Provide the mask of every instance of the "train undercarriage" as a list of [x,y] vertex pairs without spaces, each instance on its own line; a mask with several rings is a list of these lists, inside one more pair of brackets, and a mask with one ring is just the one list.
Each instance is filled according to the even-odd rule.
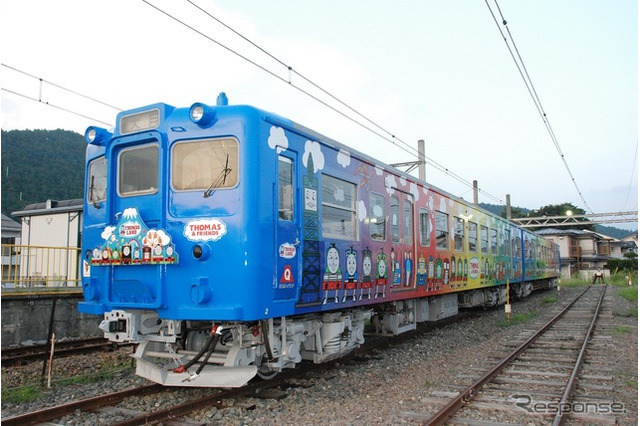
[[[374,307],[353,308],[348,310],[289,317],[282,317],[247,323],[243,322],[213,323],[209,321],[178,321],[162,319],[153,311],[128,311],[118,310],[107,312],[100,326],[107,339],[116,342],[130,342],[139,344],[133,356],[136,360],[136,374],[166,386],[219,387],[240,387],[256,376],[267,380],[286,368],[292,368],[304,360],[319,364],[339,358],[359,347],[365,340],[365,333],[380,335],[395,335],[416,329],[418,322],[437,321],[457,314],[459,308],[496,306],[506,302],[506,286],[499,286],[464,292],[385,303]],[[517,298],[526,297],[535,289],[552,287],[556,280],[544,280],[544,283],[521,283],[510,287],[510,295]]]

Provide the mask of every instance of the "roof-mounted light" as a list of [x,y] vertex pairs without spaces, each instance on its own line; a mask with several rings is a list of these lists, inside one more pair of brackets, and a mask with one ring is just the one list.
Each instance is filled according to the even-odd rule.
[[204,127],[212,123],[215,119],[215,109],[205,104],[201,103],[195,103],[190,107],[189,112],[189,116],[192,122],[193,122],[199,126]]
[[111,139],[112,133],[107,130],[106,129],[94,126],[89,126],[85,132],[85,140],[88,144],[97,145],[104,145],[107,141]]

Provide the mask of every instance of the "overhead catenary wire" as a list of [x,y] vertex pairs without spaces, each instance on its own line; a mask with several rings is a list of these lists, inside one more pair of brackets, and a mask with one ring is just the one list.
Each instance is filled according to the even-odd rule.
[[581,191],[568,163],[546,113],[531,78],[529,74],[509,28],[506,20],[496,0],[494,2],[501,19],[501,22],[507,33],[506,37],[488,0],[485,0],[485,2],[516,66],[542,120],[570,178],[570,179],[587,211],[593,213]]
[[636,146],[634,152],[634,158],[632,167],[626,196],[622,209],[623,211],[626,210],[627,204],[629,200],[630,195],[633,184],[634,179],[634,175],[636,171],[637,160],[638,152],[638,139],[636,142]]
[[[285,68],[288,78],[284,78],[275,72],[260,64],[210,36],[186,22],[146,0],[141,1],[171,19],[249,63],[277,79],[285,83],[352,122],[411,155],[419,156],[416,148],[397,137],[394,133],[387,130],[376,122],[366,116],[308,78],[294,70],[292,66],[281,60],[210,13],[191,1],[187,0],[190,4],[253,46]],[[301,79],[371,124],[376,130],[361,122],[298,85],[293,82],[291,78],[292,74],[301,78]],[[431,166],[469,187],[473,187],[472,183],[425,155],[425,162]],[[501,199],[479,189],[480,193],[504,205]]]
[[35,98],[6,88],[1,88],[2,91],[31,100],[62,111],[71,114],[96,122],[111,126],[112,124],[86,115],[51,103],[49,102],[44,102],[40,99]]
[[65,87],[55,83],[51,82],[9,65],[2,63],[1,65],[7,68],[32,78],[38,80],[42,83],[46,83],[52,86],[92,101],[98,103],[102,105],[116,110],[120,112],[124,110],[120,108],[79,92]]

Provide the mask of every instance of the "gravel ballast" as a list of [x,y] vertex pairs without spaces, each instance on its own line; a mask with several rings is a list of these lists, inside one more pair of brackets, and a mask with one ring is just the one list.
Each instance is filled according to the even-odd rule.
[[[211,408],[192,413],[189,419],[212,425],[294,425],[317,424],[327,425],[418,424],[441,407],[433,404],[432,393],[449,391],[452,385],[468,385],[499,356],[506,354],[513,342],[522,340],[522,336],[534,331],[537,322],[548,319],[583,289],[563,288],[537,293],[512,305],[512,317],[525,313],[532,313],[531,318],[519,324],[506,326],[503,307],[487,310],[444,325],[420,336],[380,351],[370,360],[362,363],[331,364],[329,379],[315,378],[312,386],[286,388],[282,399],[244,398],[228,402],[229,407],[222,409]],[[2,418],[151,382],[134,376],[132,368],[121,368],[129,364],[130,350],[124,349],[116,352],[85,355],[54,360],[54,380],[63,377],[89,377],[72,384],[55,385],[35,401],[24,403],[11,403],[2,398]],[[611,367],[613,392],[608,395],[625,407],[626,413],[618,416],[619,425],[637,425],[637,346],[637,302],[630,302],[618,296],[618,288],[610,287],[605,300],[605,312],[598,326],[612,337],[605,339],[606,350],[600,352]],[[35,362],[27,365],[2,368],[2,391],[39,381],[43,363]],[[114,420],[97,412],[89,422],[107,424]],[[93,377],[118,364],[121,372],[100,378]],[[148,397],[148,410],[159,403]],[[146,400],[142,400],[135,409],[144,409]],[[159,405],[179,402],[163,400]]]

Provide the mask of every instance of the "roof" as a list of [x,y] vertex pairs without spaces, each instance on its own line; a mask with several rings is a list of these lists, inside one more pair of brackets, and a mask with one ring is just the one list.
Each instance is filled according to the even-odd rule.
[[612,237],[592,231],[588,230],[570,229],[564,229],[562,230],[554,228],[545,228],[535,232],[541,236],[571,236],[579,238],[590,238],[598,240],[604,240],[615,241],[616,239]]
[[55,200],[48,200],[45,202],[31,204],[16,212],[12,212],[12,216],[19,217],[44,215],[54,213],[75,212],[82,211],[83,207],[83,199],[72,199],[70,200],[63,200],[59,201]]
[[559,236],[563,235],[584,236],[594,236],[595,232],[583,230],[573,229],[563,229],[549,228],[545,228],[534,232],[541,236]]
[[21,225],[4,214],[1,214],[1,228],[3,236],[6,232],[7,234],[14,233],[19,235],[21,231]]

